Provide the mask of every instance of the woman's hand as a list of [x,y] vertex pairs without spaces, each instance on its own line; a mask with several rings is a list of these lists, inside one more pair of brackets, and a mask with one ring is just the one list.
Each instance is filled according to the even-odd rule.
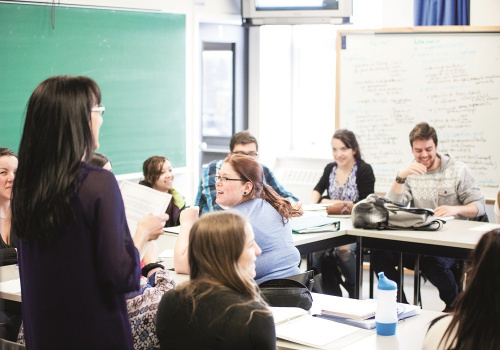
[[156,215],[150,214],[143,217],[138,223],[135,234],[133,238],[134,244],[140,253],[148,241],[156,240],[163,232],[163,228],[169,216],[166,214]]

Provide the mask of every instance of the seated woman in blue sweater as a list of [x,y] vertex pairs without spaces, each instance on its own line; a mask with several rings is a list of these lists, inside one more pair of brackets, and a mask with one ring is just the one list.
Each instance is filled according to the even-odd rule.
[[[289,222],[289,218],[300,215],[300,211],[296,209],[285,199],[276,194],[274,190],[263,182],[264,173],[261,165],[250,157],[242,155],[232,155],[225,160],[216,178],[217,197],[216,201],[222,208],[231,208],[247,217],[255,233],[255,240],[262,250],[262,254],[257,258],[255,282],[259,283],[271,279],[288,277],[299,273],[300,254],[293,243],[291,226]],[[187,261],[187,248],[188,244],[183,226],[183,218],[181,218],[181,233],[177,242],[174,257],[175,270],[179,273],[189,273],[189,268]],[[193,217],[191,223],[197,219]]]

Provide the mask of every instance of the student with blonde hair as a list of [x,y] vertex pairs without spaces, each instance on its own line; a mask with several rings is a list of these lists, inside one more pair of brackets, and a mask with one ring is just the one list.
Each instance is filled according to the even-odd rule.
[[[276,350],[276,342],[274,321],[254,283],[255,271],[255,262],[261,251],[256,242],[252,227],[244,217],[232,210],[205,214],[194,223],[189,233],[189,243],[188,256],[190,275],[190,280],[165,294],[160,303],[157,316],[157,332],[161,349],[205,349]],[[181,216],[188,215],[189,211],[184,211]]]

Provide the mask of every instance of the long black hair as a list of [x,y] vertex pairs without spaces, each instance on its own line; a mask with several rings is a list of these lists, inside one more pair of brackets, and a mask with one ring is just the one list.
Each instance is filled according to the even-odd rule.
[[456,340],[456,345],[453,349],[458,350],[481,349],[497,349],[500,342],[500,299],[498,294],[500,289],[500,229],[495,229],[484,234],[477,244],[471,255],[472,257],[467,276],[467,284],[463,293],[458,296],[454,315],[441,341],[445,344],[453,344]]
[[346,147],[346,148],[351,149],[355,152],[353,157],[357,160],[362,160],[361,151],[355,135],[352,131],[345,129],[339,129],[337,130],[336,130],[332,138],[333,141],[333,139],[337,139],[343,142]]
[[58,236],[74,217],[71,202],[80,185],[79,170],[82,162],[88,162],[92,156],[94,143],[91,127],[91,110],[94,105],[100,103],[101,95],[99,87],[92,79],[81,76],[55,76],[45,80],[34,90],[28,102],[23,133],[19,149],[19,165],[13,187],[12,214],[12,225],[18,238],[23,239],[31,238],[48,241]]

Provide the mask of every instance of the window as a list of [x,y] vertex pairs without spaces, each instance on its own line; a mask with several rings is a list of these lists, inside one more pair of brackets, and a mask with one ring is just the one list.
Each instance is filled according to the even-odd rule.
[[289,133],[289,141],[280,151],[290,151],[323,157],[331,157],[331,148],[330,141],[335,129],[336,42],[337,29],[380,28],[382,17],[382,0],[357,0],[353,2],[354,9],[352,20],[354,24],[346,26],[322,25],[266,26],[260,27],[260,50],[261,54],[260,69],[260,118],[266,121],[267,126],[271,119],[282,118],[281,114],[288,114],[286,120],[292,121],[288,123],[281,121],[271,126],[283,133]]

